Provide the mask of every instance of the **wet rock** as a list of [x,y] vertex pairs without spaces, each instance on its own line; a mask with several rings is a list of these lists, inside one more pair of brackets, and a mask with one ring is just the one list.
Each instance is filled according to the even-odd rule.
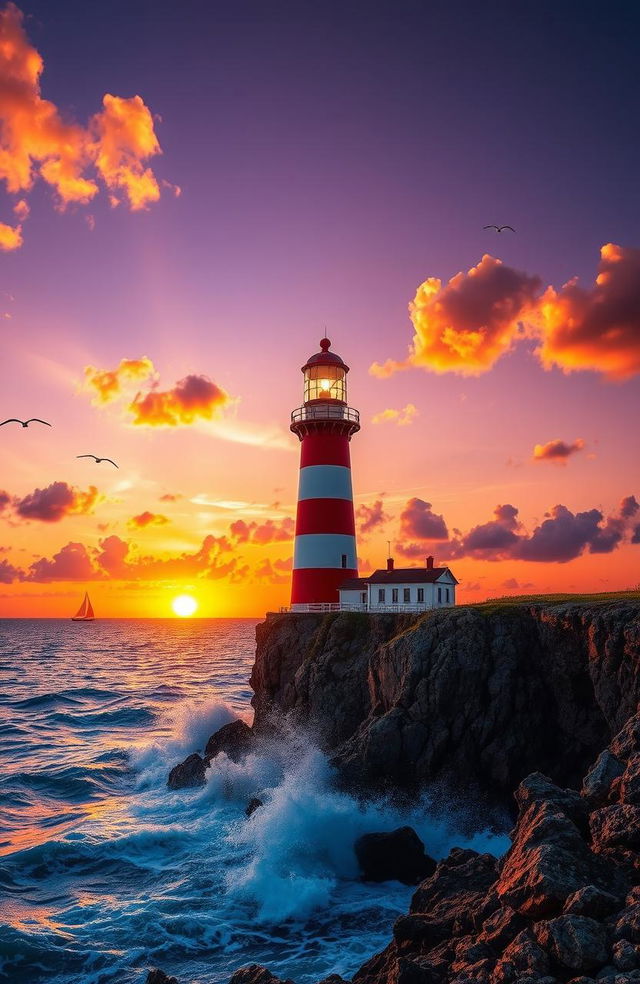
[[256,797],[252,797],[245,809],[245,814],[247,818],[251,817],[254,812],[259,808],[263,806],[263,801]]
[[577,972],[587,972],[599,969],[606,964],[609,955],[606,943],[606,932],[602,925],[589,917],[574,915],[563,915],[555,919],[536,924],[534,931],[537,940],[554,959],[564,967]]
[[239,761],[247,754],[254,749],[256,740],[253,730],[243,721],[238,719],[223,726],[210,737],[205,748],[205,759],[208,763],[220,753],[224,753],[235,762]]
[[177,978],[168,976],[160,969],[154,969],[149,972],[146,980],[146,984],[178,984]]
[[390,832],[378,832],[363,835],[356,840],[354,848],[364,881],[378,882],[396,880],[408,885],[416,884],[433,873],[437,863],[425,853],[423,843],[411,827],[405,826]]
[[198,753],[193,753],[186,758],[183,762],[175,766],[170,772],[167,785],[171,789],[177,790],[183,788],[203,785],[205,781],[206,766],[205,762]]
[[289,979],[283,980],[272,974],[266,967],[256,964],[251,964],[236,971],[231,978],[229,984],[294,984]]
[[588,885],[568,898],[564,906],[564,914],[582,915],[601,920],[618,911],[621,907],[621,899],[592,885]]
[[348,984],[350,983],[339,975],[335,974],[331,974],[319,981],[318,984]]

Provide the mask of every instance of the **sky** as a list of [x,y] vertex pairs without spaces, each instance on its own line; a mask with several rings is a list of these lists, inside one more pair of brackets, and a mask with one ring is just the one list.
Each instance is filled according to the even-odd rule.
[[[0,418],[39,416],[53,424],[0,427],[0,616],[70,616],[88,588],[99,616],[170,616],[175,595],[192,594],[202,616],[255,616],[288,603],[299,447],[289,428],[290,412],[302,403],[302,366],[326,332],[349,367],[349,403],[361,412],[362,430],[351,441],[360,573],[385,565],[388,540],[398,565],[420,565],[429,553],[458,577],[460,602],[525,592],[621,590],[640,583],[640,194],[638,182],[640,91],[636,67],[640,20],[636,4],[417,2],[118,2],[107,5],[61,0],[0,6]],[[86,452],[113,458],[119,468],[82,457]]]

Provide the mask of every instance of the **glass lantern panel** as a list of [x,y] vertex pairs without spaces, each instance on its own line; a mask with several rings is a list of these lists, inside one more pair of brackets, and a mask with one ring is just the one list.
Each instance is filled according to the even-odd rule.
[[306,369],[304,375],[304,401],[319,400],[338,400],[346,403],[346,375],[343,368],[333,365],[315,365]]

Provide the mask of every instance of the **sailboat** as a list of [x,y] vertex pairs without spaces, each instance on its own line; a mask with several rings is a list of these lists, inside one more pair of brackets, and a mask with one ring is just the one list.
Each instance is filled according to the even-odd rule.
[[71,617],[73,621],[90,621],[95,619],[93,608],[87,592],[85,592],[85,596],[79,609],[75,616]]

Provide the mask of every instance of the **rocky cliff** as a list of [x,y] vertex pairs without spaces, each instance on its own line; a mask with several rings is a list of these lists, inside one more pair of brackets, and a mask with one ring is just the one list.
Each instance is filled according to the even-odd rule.
[[512,790],[527,774],[538,769],[562,785],[576,785],[590,762],[635,711],[640,697],[640,602],[631,599],[622,602],[468,606],[410,616],[390,614],[271,615],[257,627],[257,655],[251,679],[256,733],[276,729],[283,715],[311,731],[348,779],[368,784],[387,783],[406,786],[426,781],[445,780],[457,786],[472,785],[492,797],[511,801]]

